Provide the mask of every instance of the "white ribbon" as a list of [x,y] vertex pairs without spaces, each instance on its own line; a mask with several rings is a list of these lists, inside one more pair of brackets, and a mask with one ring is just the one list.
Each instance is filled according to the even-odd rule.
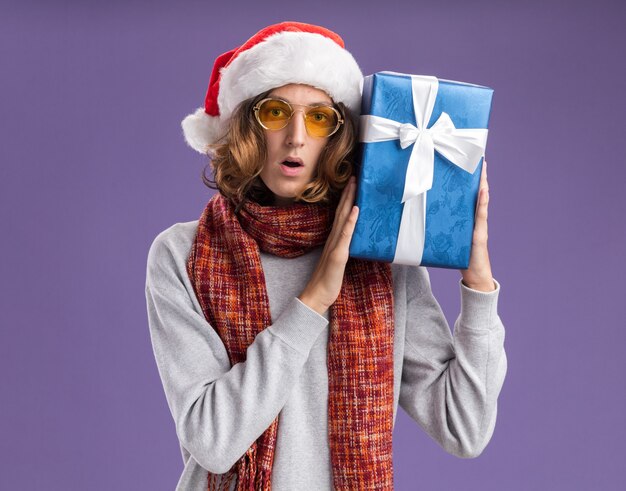
[[372,115],[361,115],[359,141],[369,143],[398,139],[402,150],[414,144],[408,163],[402,200],[404,204],[396,250],[393,263],[419,265],[422,259],[425,236],[426,191],[432,188],[434,168],[434,151],[438,152],[451,162],[472,175],[485,151],[488,130],[479,128],[465,129],[457,129],[448,114],[444,112],[430,128],[425,128],[431,118],[438,90],[439,81],[436,77],[411,75],[412,95],[415,117],[418,127],[410,123],[400,123],[396,121]]

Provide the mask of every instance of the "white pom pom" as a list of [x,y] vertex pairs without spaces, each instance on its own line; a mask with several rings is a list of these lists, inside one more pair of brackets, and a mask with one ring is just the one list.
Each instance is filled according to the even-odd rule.
[[192,148],[202,154],[207,154],[208,150],[208,145],[214,143],[226,133],[226,126],[220,117],[210,116],[206,113],[203,107],[199,107],[194,113],[188,115],[182,120],[181,125],[186,143]]

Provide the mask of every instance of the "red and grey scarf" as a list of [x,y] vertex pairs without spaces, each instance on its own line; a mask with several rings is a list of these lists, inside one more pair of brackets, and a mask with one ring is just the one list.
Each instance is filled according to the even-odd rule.
[[[328,432],[335,490],[393,490],[392,448],[394,311],[390,264],[349,258],[339,296],[329,311],[330,328],[327,362],[329,386],[328,411]],[[264,206],[249,200],[242,205],[239,215],[235,215],[235,206],[219,193],[210,199],[200,218],[198,229],[187,263],[187,271],[206,319],[219,335],[227,350],[231,365],[246,360],[246,350],[258,333],[272,324],[266,287],[259,251],[287,258],[297,257],[325,243],[332,227],[335,211],[332,205],[297,203],[287,207]],[[277,437],[278,416],[227,473],[221,476],[219,489],[229,489],[232,479],[236,478],[237,490],[270,490],[272,468]],[[208,473],[208,490],[218,489],[217,476]]]

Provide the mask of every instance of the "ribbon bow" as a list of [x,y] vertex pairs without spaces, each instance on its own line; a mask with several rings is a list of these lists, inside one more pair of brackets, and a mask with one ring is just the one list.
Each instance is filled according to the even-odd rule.
[[432,188],[434,168],[434,152],[436,151],[453,164],[473,175],[485,149],[488,130],[480,128],[462,129],[456,128],[448,113],[442,112],[437,120],[430,128],[426,127],[431,118],[437,95],[439,82],[436,77],[411,75],[412,97],[417,126],[410,123],[403,123],[373,115],[360,115],[360,142],[370,143],[398,139],[402,150],[413,144],[406,173],[402,201],[405,205],[402,214],[400,229],[394,262],[419,265],[423,252],[425,229],[425,215],[426,191]]

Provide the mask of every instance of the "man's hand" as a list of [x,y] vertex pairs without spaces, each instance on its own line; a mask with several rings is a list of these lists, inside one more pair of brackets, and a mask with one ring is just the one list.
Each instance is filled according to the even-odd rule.
[[471,252],[469,265],[467,269],[461,269],[462,279],[463,284],[468,287],[475,290],[487,292],[495,290],[495,284],[493,280],[490,264],[487,244],[488,234],[487,216],[488,217],[489,188],[487,180],[487,163],[484,159],[482,169],[476,213]]

